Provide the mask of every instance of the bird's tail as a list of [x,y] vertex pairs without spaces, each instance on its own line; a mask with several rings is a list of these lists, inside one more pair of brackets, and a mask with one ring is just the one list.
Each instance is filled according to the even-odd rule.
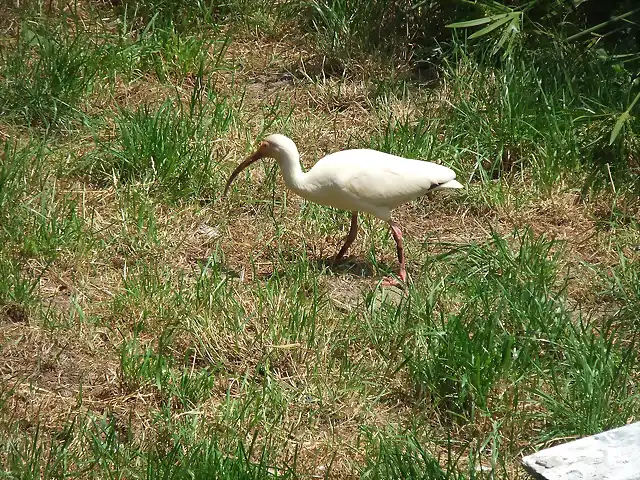
[[463,188],[463,185],[458,182],[459,181],[453,180],[451,180],[444,183],[438,185],[430,189],[430,191],[435,191],[437,190],[450,188],[457,189]]

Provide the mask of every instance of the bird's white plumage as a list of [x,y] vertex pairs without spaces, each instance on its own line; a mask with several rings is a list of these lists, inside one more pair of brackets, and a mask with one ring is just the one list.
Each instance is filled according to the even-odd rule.
[[[312,201],[342,209],[361,211],[373,214],[384,220],[390,220],[390,211],[402,204],[421,196],[434,187],[455,180],[455,172],[444,166],[424,161],[408,159],[377,151],[364,149],[342,151],[331,154],[319,160],[305,176],[306,191],[299,193]],[[459,185],[456,181],[451,187]]]
[[318,161],[308,172],[304,173],[300,166],[298,151],[293,141],[281,134],[274,134],[267,137],[263,143],[265,150],[262,156],[271,156],[277,160],[282,171],[285,183],[291,190],[310,201],[340,209],[370,213],[383,220],[390,220],[392,210],[402,204],[421,196],[434,187],[447,188],[459,188],[463,187],[455,180],[455,172],[447,167],[429,162],[404,158],[378,151],[366,149],[345,150],[327,155]]
[[425,194],[429,190],[436,188],[459,188],[463,187],[455,179],[454,171],[444,166],[424,161],[404,158],[378,151],[366,149],[356,149],[337,152],[323,157],[306,173],[302,171],[297,147],[288,137],[278,134],[274,134],[267,137],[261,144],[259,149],[233,172],[225,189],[225,193],[238,173],[259,158],[274,157],[279,164],[286,186],[304,198],[320,204],[346,210],[367,212],[385,221],[391,220],[391,211],[398,206]]

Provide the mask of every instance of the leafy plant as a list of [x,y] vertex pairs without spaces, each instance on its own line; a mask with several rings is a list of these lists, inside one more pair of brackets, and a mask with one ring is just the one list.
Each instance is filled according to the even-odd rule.
[[640,99],[640,93],[638,93],[632,101],[628,107],[618,118],[611,133],[609,141],[609,145],[612,145],[619,135],[622,129],[629,121],[631,117],[631,112],[635,105]]
[[448,28],[470,28],[484,25],[484,27],[470,35],[467,39],[472,40],[487,35],[497,30],[500,35],[492,49],[492,53],[496,53],[504,47],[504,55],[509,55],[513,50],[515,42],[522,28],[522,24],[524,13],[522,10],[516,10],[501,5],[496,2],[491,2],[507,12],[505,12],[473,20],[458,22],[447,25]]

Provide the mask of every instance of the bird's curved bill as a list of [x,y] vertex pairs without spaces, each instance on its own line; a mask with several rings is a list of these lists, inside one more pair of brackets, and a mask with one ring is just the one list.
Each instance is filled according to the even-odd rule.
[[227,182],[223,193],[223,197],[226,196],[229,189],[234,179],[238,176],[240,172],[255,162],[263,157],[261,150],[259,149],[237,166],[235,170],[232,173]]

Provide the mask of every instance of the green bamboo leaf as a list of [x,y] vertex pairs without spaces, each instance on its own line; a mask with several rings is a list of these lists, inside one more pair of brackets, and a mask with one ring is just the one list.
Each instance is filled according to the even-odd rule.
[[567,41],[575,40],[604,27],[613,23],[617,21],[622,20],[633,15],[638,12],[640,12],[640,8],[630,11],[618,16],[612,17],[608,20],[604,22],[582,31],[578,33],[567,38]]
[[511,20],[511,15],[496,21],[484,28],[476,32],[469,37],[469,39],[474,39],[482,36],[487,34],[508,22]]
[[630,116],[630,111],[625,111],[619,116],[613,129],[610,138],[609,145],[612,145],[618,136],[621,130],[625,123],[629,120]]
[[510,24],[509,27],[505,28],[499,40],[494,49],[494,53],[501,49],[502,47],[509,38],[512,37],[511,33],[511,29],[514,25],[514,24],[517,20],[518,19],[513,19]]
[[[493,0],[492,1],[488,3],[491,3],[493,7],[500,10],[512,12],[513,10],[505,5],[504,6],[504,2],[501,2],[503,3]],[[536,0],[533,1],[534,4]]]
[[511,14],[499,14],[501,15],[496,15],[472,20],[468,21],[459,22],[451,24],[446,25],[447,28],[465,28],[477,26],[489,23],[502,18],[506,17]]
[[469,21],[459,22],[446,25],[447,28],[466,28],[480,25],[488,23],[492,21],[490,17],[485,17],[483,18],[477,19]]
[[[506,48],[504,54],[506,56],[510,55],[513,49],[515,39],[520,32],[520,23],[521,17],[516,16],[504,30],[504,40],[506,40]],[[495,51],[497,52],[501,45],[497,46]]]
[[635,105],[640,99],[640,92],[639,92],[634,99],[627,109],[627,112],[629,112],[633,109]]

